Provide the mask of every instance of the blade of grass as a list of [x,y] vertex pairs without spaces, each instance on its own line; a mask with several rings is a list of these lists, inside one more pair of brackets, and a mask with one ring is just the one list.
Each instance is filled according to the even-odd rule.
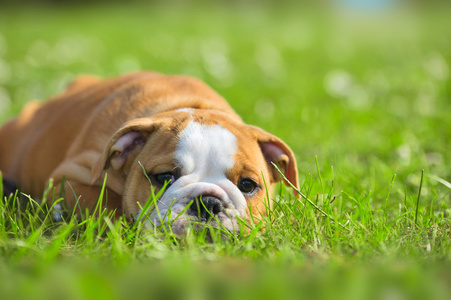
[[102,210],[104,196],[106,188],[107,177],[107,173],[105,173],[104,180],[100,191],[96,205],[90,214],[94,216],[94,215],[98,214],[100,219],[100,217]]
[[396,174],[394,174],[392,178],[391,185],[390,184],[389,190],[386,197],[384,206],[383,210],[385,215],[387,214],[387,210],[386,212],[389,197],[395,180],[396,176]]
[[415,220],[415,225],[418,226],[417,222],[418,216],[419,204],[421,193],[423,182],[424,173],[424,169],[422,169],[420,184],[418,194],[416,205]]
[[430,178],[440,183],[446,187],[450,189],[451,189],[451,183],[442,178],[439,177],[435,175],[431,175],[427,174],[426,177]]
[[318,158],[319,157],[315,156],[317,171],[319,177],[321,188],[321,203],[325,202],[324,201],[324,185],[322,176],[320,171]]

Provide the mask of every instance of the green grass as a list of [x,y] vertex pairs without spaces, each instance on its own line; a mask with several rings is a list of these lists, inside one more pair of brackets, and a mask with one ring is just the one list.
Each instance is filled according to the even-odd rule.
[[343,14],[325,7],[321,10],[305,6],[262,7],[236,5],[224,7],[152,6],[134,4],[129,6],[41,7],[0,7],[0,122],[16,115],[24,104],[31,99],[45,99],[58,92],[77,74],[86,73],[110,76],[139,69],[156,70],[165,73],[182,73],[199,77],[225,96],[246,122],[259,126],[279,136],[291,146],[298,160],[302,198],[298,201],[287,188],[280,186],[275,196],[276,204],[268,219],[264,220],[265,233],[255,228],[248,233],[207,244],[203,235],[189,234],[183,241],[144,230],[140,224],[133,225],[112,221],[103,213],[81,220],[52,221],[47,211],[35,205],[19,211],[2,199],[0,206],[0,292],[3,299],[15,298],[116,299],[139,297],[200,299],[205,298],[275,298],[446,299],[450,297],[451,263],[450,215],[451,211],[451,114],[450,84],[451,46],[448,7],[407,8],[386,15],[362,16]]

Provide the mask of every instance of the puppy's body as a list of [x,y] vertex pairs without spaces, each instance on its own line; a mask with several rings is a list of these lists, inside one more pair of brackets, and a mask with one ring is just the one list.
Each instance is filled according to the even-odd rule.
[[[172,209],[174,215],[181,213],[190,202],[203,197],[216,208],[220,220],[234,227],[235,216],[245,217],[251,204],[254,212],[265,212],[263,203],[258,198],[263,199],[265,194],[261,174],[270,182],[274,183],[280,179],[269,162],[277,163],[292,182],[297,185],[297,171],[294,157],[291,151],[280,139],[261,130],[243,123],[226,101],[202,82],[186,76],[167,76],[156,73],[137,73],[103,81],[94,77],[80,77],[71,84],[66,91],[43,105],[33,102],[27,105],[19,116],[5,124],[0,130],[0,170],[5,178],[18,184],[24,192],[40,197],[49,179],[53,178],[57,190],[64,186],[68,207],[74,207],[78,200],[82,206],[90,208],[96,204],[105,173],[107,173],[107,207],[137,218],[141,214],[138,203],[143,205],[150,193],[150,186],[145,175],[151,179],[153,186],[159,189],[163,180],[172,181],[159,202],[159,209],[165,211]],[[181,234],[188,220],[194,218],[194,213],[189,214],[185,212],[172,227]],[[242,192],[249,190],[249,183],[249,179],[257,186],[252,194]]]

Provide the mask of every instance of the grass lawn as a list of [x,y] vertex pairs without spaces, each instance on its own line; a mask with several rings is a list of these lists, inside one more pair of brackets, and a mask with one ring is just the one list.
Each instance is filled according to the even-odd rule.
[[99,218],[54,222],[36,208],[20,212],[1,201],[0,206],[0,299],[125,299],[153,297],[157,299],[249,298],[294,299],[336,298],[351,299],[449,299],[451,292],[451,107],[450,86],[451,46],[450,7],[407,7],[388,12],[342,11],[325,6],[320,9],[302,5],[269,6],[235,5],[228,6],[146,5],[137,3],[131,5],[85,6],[0,6],[0,123],[17,114],[25,103],[32,99],[46,99],[58,92],[77,74],[87,73],[110,76],[141,69],[192,75],[204,80],[226,98],[247,123],[259,126],[279,136],[291,146],[297,157],[303,198],[298,202],[289,190],[281,186],[274,197],[277,204],[264,224],[266,232],[254,228],[247,234],[207,244],[202,236],[190,234],[182,241],[143,230],[140,224],[133,226],[111,221],[102,213]]

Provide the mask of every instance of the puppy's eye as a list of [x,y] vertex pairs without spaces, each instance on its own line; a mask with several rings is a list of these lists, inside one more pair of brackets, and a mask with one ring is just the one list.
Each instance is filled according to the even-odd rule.
[[241,192],[245,193],[246,194],[253,194],[256,190],[258,188],[258,184],[252,180],[250,179],[242,178],[244,179],[240,179],[237,186]]
[[164,172],[166,173],[154,174],[150,176],[153,181],[157,184],[161,186],[163,186],[167,181],[167,186],[169,186],[176,180],[176,176],[173,173],[169,172]]

